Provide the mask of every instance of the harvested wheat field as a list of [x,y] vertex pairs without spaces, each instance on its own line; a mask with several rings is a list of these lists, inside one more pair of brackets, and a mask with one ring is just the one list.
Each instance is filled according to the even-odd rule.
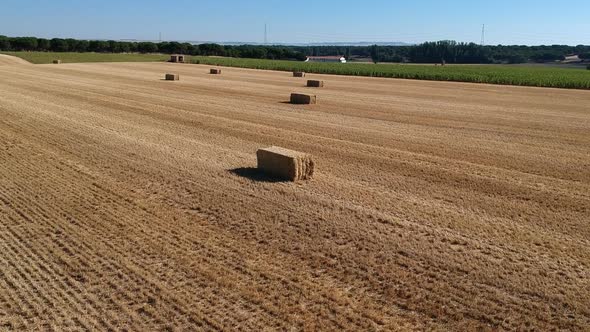
[[[225,68],[222,76],[209,75],[208,66],[153,63],[30,65],[0,65],[0,330],[241,330],[245,331],[304,330],[590,330],[590,91],[582,91],[318,75],[310,76],[328,82],[318,105],[290,105],[290,92],[314,93],[289,73]],[[314,155],[314,179],[296,183],[275,181],[255,171],[257,149],[278,146]],[[165,72],[179,73],[183,79],[173,85],[162,79]]]
[[30,64],[27,61],[20,58],[3,54],[0,54],[0,66],[13,65],[21,65]]

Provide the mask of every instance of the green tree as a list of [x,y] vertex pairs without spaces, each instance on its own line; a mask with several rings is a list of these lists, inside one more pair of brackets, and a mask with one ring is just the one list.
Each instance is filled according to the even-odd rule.
[[51,51],[58,52],[65,52],[69,51],[69,46],[67,42],[63,39],[55,38],[50,41],[50,45]]
[[38,45],[37,38],[33,37],[20,37],[16,38],[13,38],[11,42],[10,41],[11,46],[14,50],[23,51],[32,51],[36,50]]
[[46,39],[40,38],[37,41],[38,45],[37,46],[37,50],[40,51],[49,51],[51,47],[51,45],[50,40]]
[[128,42],[119,42],[119,52],[125,53],[129,53],[132,52],[132,43]]
[[142,42],[137,44],[137,48],[138,52],[143,53],[153,53],[158,52],[158,45],[154,44],[156,43],[144,42]]
[[9,39],[5,36],[0,36],[0,50],[5,51],[7,51],[11,50],[11,47]]
[[108,41],[109,45],[109,52],[116,53],[122,53],[121,43],[113,40],[110,40]]
[[110,44],[106,41],[98,41],[94,40],[89,42],[88,51],[93,52],[102,53],[111,51],[110,50]]
[[380,59],[379,54],[380,54],[379,50],[379,46],[375,44],[371,48],[371,58],[373,62],[373,63],[377,64],[378,63]]
[[225,55],[225,51],[224,46],[216,44],[201,44],[199,47],[200,50],[202,55],[215,56],[223,56]]
[[90,47],[90,42],[86,40],[78,40],[76,44],[73,46],[76,46],[72,49],[70,50],[77,52],[83,53],[84,52],[88,52]]

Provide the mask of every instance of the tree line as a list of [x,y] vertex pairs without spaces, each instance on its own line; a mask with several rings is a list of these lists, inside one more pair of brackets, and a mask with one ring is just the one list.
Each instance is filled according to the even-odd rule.
[[0,36],[0,51],[81,52],[116,53],[154,53],[214,56],[223,56],[243,58],[295,60],[305,60],[306,56],[342,55],[349,59],[362,58],[369,58],[376,62],[451,63],[508,63],[547,62],[565,59],[568,54],[579,54],[581,58],[590,59],[590,46],[579,45],[575,46],[561,45],[539,46],[500,45],[494,46],[483,46],[472,43],[465,43],[450,41],[427,42],[422,44],[409,46],[325,46],[235,45],[203,44],[197,45],[189,43],[171,42],[141,42],[64,39],[57,38],[47,39],[32,37],[12,37]]
[[590,60],[590,46],[580,45],[576,46],[560,45],[538,46],[508,45],[484,46],[473,43],[464,43],[452,41],[440,41],[436,42],[428,42],[414,46],[384,47],[373,45],[371,52],[371,57],[374,62],[397,62],[430,63],[477,64],[500,63],[520,63],[535,62],[539,63],[565,60],[567,55],[578,54],[582,60]]

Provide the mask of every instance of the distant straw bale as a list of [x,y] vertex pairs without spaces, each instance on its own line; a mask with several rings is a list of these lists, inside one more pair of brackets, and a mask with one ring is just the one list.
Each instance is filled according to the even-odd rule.
[[308,80],[307,82],[307,86],[310,87],[324,87],[324,81],[314,80]]
[[293,72],[293,77],[305,77],[305,72]]
[[165,77],[166,80],[171,81],[178,81],[179,79],[179,74],[166,74]]
[[170,59],[169,62],[178,63],[185,63],[186,61],[186,57],[185,55],[177,54],[173,54]]
[[292,93],[290,99],[290,103],[293,104],[316,104],[317,102],[317,97],[314,95],[301,94],[297,93]]
[[221,74],[221,69],[217,69],[213,68],[214,69],[210,69],[210,74]]

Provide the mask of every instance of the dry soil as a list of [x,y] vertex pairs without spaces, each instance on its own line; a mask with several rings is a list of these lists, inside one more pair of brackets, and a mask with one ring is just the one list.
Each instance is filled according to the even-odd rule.
[[[565,90],[403,80],[310,75],[327,83],[322,91],[304,87],[305,79],[293,78],[291,73],[223,68],[223,75],[210,75],[208,66],[158,63],[27,65],[1,56],[0,77],[0,330],[344,330],[590,330],[590,91]],[[315,179],[297,184],[277,182],[256,171],[256,149],[274,145],[313,154],[317,163]],[[290,92],[317,93],[318,105],[288,105]],[[178,82],[163,81],[165,72],[181,74]]]

